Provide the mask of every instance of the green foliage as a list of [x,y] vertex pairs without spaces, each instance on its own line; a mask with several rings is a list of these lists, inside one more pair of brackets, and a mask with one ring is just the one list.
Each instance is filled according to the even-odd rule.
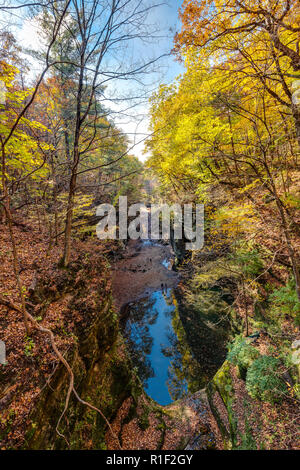
[[233,364],[240,367],[247,369],[253,362],[253,361],[259,357],[259,352],[252,346],[248,343],[246,339],[242,335],[238,335],[235,339],[231,346],[229,347],[229,351],[227,356],[227,360]]
[[149,410],[146,408],[145,408],[143,413],[138,419],[138,426],[139,426],[141,430],[145,431],[150,425],[149,418]]
[[300,326],[300,303],[297,296],[295,285],[295,281],[292,279],[290,279],[285,286],[282,287],[273,291],[269,298],[271,302],[270,313],[271,311],[272,316],[276,316],[280,319],[287,315],[295,319],[295,323]]
[[286,385],[280,377],[280,363],[279,359],[269,356],[264,355],[255,360],[248,369],[246,381],[246,388],[250,396],[254,398],[257,398],[263,401],[267,401],[271,403],[282,402],[283,394],[287,392]]
[[235,254],[236,260],[240,266],[241,264],[243,273],[248,277],[256,277],[262,270],[264,265],[261,259],[259,251],[257,249],[253,249],[247,252],[245,249],[238,249]]
[[33,350],[35,346],[35,344],[31,337],[26,336],[25,341],[25,345],[24,352],[27,357],[31,357],[33,354]]

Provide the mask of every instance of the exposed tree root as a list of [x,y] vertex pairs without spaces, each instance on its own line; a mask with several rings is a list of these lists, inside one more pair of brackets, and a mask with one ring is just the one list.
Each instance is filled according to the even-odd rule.
[[[99,413],[106,423],[112,435],[116,440],[118,444],[119,449],[122,450],[120,443],[118,438],[114,432],[107,418],[100,409],[82,399],[78,394],[74,386],[74,374],[72,369],[68,362],[59,350],[56,344],[53,332],[49,329],[44,327],[37,322],[33,316],[26,311],[26,318],[36,329],[42,333],[46,334],[49,338],[53,349],[60,362],[64,365],[67,370],[69,377],[69,385],[65,401],[65,405],[63,410],[58,420],[56,427],[56,431],[59,436],[64,439],[70,448],[70,444],[64,435],[59,431],[59,427],[62,420],[69,406],[70,399],[73,392],[78,401],[82,404]],[[0,296],[0,303],[22,314],[23,314],[23,309],[12,302]]]

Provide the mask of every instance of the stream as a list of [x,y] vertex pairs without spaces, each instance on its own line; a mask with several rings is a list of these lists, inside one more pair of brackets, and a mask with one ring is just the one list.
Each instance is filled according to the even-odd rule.
[[186,394],[187,390],[187,380],[184,374],[178,377],[177,371],[183,371],[183,355],[178,343],[178,338],[173,322],[177,322],[176,315],[176,302],[174,298],[174,293],[172,289],[153,292],[148,298],[138,301],[131,306],[129,316],[124,329],[124,335],[127,339],[129,349],[132,358],[137,368],[139,376],[143,383],[145,389],[149,396],[162,405],[167,405],[171,403],[175,397],[180,398]]
[[[130,241],[123,257],[115,266],[115,274],[113,282],[113,289],[115,301],[119,306],[121,314],[121,325],[130,355],[134,366],[147,394],[162,406],[168,405],[174,401],[186,397],[188,393],[193,393],[202,388],[213,375],[224,359],[225,352],[220,348],[221,354],[215,359],[215,348],[218,348],[219,337],[201,321],[197,315],[196,321],[191,312],[186,312],[180,301],[180,293],[177,287],[179,280],[179,274],[172,269],[173,255],[170,245],[148,241]],[[210,358],[203,359],[203,351],[214,358],[210,365],[211,369],[207,372],[206,363]],[[195,336],[195,329],[198,325],[200,334]],[[217,344],[213,343],[217,336]],[[210,344],[206,345],[206,337]],[[186,323],[185,318],[191,320]]]

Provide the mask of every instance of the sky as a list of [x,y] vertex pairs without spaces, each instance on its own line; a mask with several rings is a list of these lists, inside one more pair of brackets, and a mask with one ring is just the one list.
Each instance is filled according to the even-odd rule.
[[[158,71],[148,75],[147,80],[149,84],[147,92],[146,102],[134,108],[133,113],[134,119],[129,119],[118,122],[121,127],[129,136],[133,143],[138,142],[146,138],[149,134],[149,108],[148,99],[152,91],[156,90],[160,84],[171,84],[178,76],[184,72],[184,66],[174,59],[174,55],[164,58],[157,63]],[[164,53],[169,53],[174,46],[174,38],[175,32],[180,30],[180,22],[178,12],[183,0],[169,0],[168,5],[164,4],[153,11],[149,21],[156,21],[161,31],[162,38],[153,43],[149,51],[149,45],[145,46],[145,49],[141,48],[141,54],[148,52],[149,57],[157,57]],[[144,140],[142,142],[134,146],[131,153],[137,156],[140,160],[145,161],[148,155],[143,153],[144,147]],[[121,86],[126,86],[126,82]]]
[[[152,70],[142,77],[142,85],[130,80],[124,81],[115,80],[109,83],[105,92],[104,105],[112,111],[111,116],[117,125],[130,138],[130,153],[135,155],[144,162],[147,157],[143,152],[145,139],[149,133],[149,98],[159,85],[172,83],[178,75],[184,72],[184,67],[170,55],[164,57],[156,62]],[[140,57],[150,60],[164,54],[168,54],[173,47],[173,40],[175,32],[180,30],[180,23],[178,12],[183,0],[168,0],[149,12],[148,19],[149,29],[155,27],[159,38],[149,41],[133,40],[123,52],[124,56],[122,59],[119,54],[107,58],[108,63],[115,61],[116,65],[121,61],[128,61],[137,62]],[[26,10],[14,10],[12,15],[2,16],[2,20],[6,20],[20,45],[24,48],[37,49],[41,49],[41,41],[36,24],[32,19],[26,19]],[[32,78],[38,74],[40,65],[30,58],[31,63],[30,72]],[[127,100],[127,96],[137,95],[143,97],[135,101]],[[19,4],[24,2],[16,0]]]

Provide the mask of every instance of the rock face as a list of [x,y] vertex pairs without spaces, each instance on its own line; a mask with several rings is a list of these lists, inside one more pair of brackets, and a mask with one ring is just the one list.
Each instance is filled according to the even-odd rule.
[[236,438],[236,424],[234,419],[232,407],[233,391],[232,379],[229,362],[225,361],[221,368],[220,368],[211,382],[207,386],[206,391],[210,407],[222,436],[225,449],[231,449]]
[[[79,403],[73,396],[67,411],[59,427],[59,431],[64,437],[58,435],[55,427],[64,408],[68,385],[68,373],[62,364],[57,367],[38,397],[34,402],[30,413],[23,448],[36,450],[49,449],[118,449],[120,442],[124,449],[183,449],[188,443],[198,449],[214,448],[214,439],[208,423],[209,409],[204,404],[202,395],[198,393],[187,399],[178,401],[167,407],[161,407],[146,395],[136,374],[119,331],[118,317],[112,307],[112,295],[109,287],[104,281],[95,287],[91,285],[89,268],[78,264],[55,280],[43,279],[35,290],[36,303],[42,303],[46,299],[51,303],[67,297],[68,303],[66,315],[80,312],[82,318],[75,328],[76,339],[68,351],[66,357],[74,372],[76,389],[81,398],[99,408],[111,424],[114,432],[113,437],[104,420],[98,413]],[[163,273],[168,275],[169,271],[162,266]],[[75,278],[78,288],[74,290]],[[119,443],[115,438],[117,434]]]
[[[82,399],[101,409],[107,419],[111,420],[125,399],[132,394],[133,382],[132,367],[124,350],[122,339],[119,335],[117,316],[112,308],[112,299],[109,289],[103,297],[104,284],[100,286],[98,294],[94,292],[94,299],[83,301],[82,294],[84,290],[84,299],[88,297],[88,283],[82,282],[82,288],[74,292],[69,302],[76,310],[81,308],[88,317],[88,322],[77,327],[75,343],[67,353],[67,359],[74,372],[75,380],[75,388]],[[30,415],[30,422],[25,439],[24,449],[63,449],[67,448],[76,449],[106,449],[105,434],[107,425],[100,414],[81,404],[73,396],[59,430],[66,438],[61,438],[56,431],[57,423],[65,404],[65,400],[69,380],[68,373],[61,363],[50,379],[48,384],[41,393]],[[39,290],[39,295],[43,297],[43,288]]]
[[3,364],[3,366],[6,362],[6,349],[5,344],[4,342],[0,340],[0,364]]
[[297,366],[299,381],[300,379],[300,340],[295,340],[292,344],[291,346],[292,352],[291,360],[294,365]]

